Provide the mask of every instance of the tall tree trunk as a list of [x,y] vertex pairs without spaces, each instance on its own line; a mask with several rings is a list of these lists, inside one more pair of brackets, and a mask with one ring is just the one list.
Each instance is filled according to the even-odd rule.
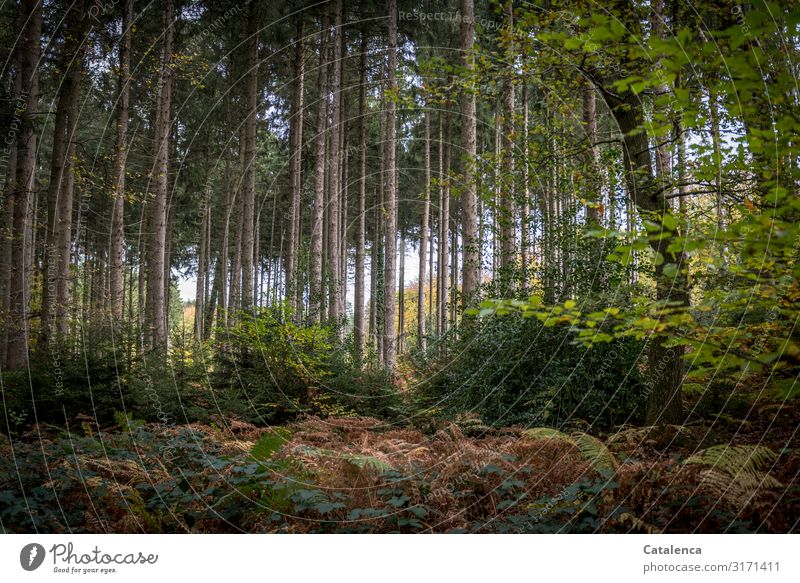
[[208,237],[208,227],[210,212],[210,186],[204,185],[205,193],[202,206],[200,237],[198,247],[198,265],[195,300],[194,337],[198,342],[203,339],[203,329],[205,322],[204,306],[206,299],[207,257],[208,251],[207,241]]
[[287,220],[288,228],[285,272],[287,300],[295,313],[300,309],[297,303],[297,260],[299,236],[298,222],[302,189],[302,151],[305,67],[304,52],[304,20],[302,12],[298,17],[295,45],[296,50],[294,67],[295,81],[292,99],[290,125],[290,156],[289,165],[291,193]]
[[79,0],[68,13],[63,47],[58,68],[65,73],[58,92],[58,101],[54,128],[50,180],[47,196],[47,225],[43,258],[42,314],[40,332],[40,343],[45,347],[49,341],[64,341],[68,332],[68,273],[72,227],[74,155],[74,138],[79,110],[80,85],[83,66],[84,44],[88,20],[84,16],[84,1]]
[[583,111],[583,125],[589,145],[589,159],[591,167],[591,172],[595,175],[588,181],[590,190],[585,197],[588,203],[586,214],[587,222],[594,224],[599,224],[602,217],[598,205],[602,203],[600,192],[600,182],[597,178],[601,172],[599,147],[597,143],[597,135],[598,129],[597,122],[595,90],[591,83],[584,81],[582,89]]
[[[366,33],[362,31],[361,46],[359,101],[359,189],[357,206],[356,229],[354,311],[354,336],[356,359],[360,366],[363,362],[365,341],[364,320],[365,273],[366,181],[367,160],[366,145],[366,98],[367,52],[368,46]],[[374,295],[374,286],[371,291]]]
[[111,218],[110,249],[110,295],[112,320],[117,323],[122,323],[123,305],[123,296],[122,289],[124,281],[125,255],[124,222],[125,178],[127,155],[127,135],[129,119],[131,31],[133,19],[133,0],[126,0],[123,10],[122,21],[122,34],[119,47],[119,65],[116,131],[113,174],[112,178],[113,198]]
[[328,59],[327,61],[329,17],[327,10],[323,10],[320,37],[318,78],[317,85],[319,103],[317,115],[317,124],[314,198],[311,241],[310,306],[310,322],[321,322],[323,316],[324,294],[322,262],[323,252],[323,238],[325,202],[326,141],[328,116],[327,77]]
[[158,92],[158,102],[155,129],[155,159],[151,180],[155,184],[150,212],[150,240],[148,246],[147,285],[147,322],[148,344],[150,348],[157,349],[166,347],[167,341],[165,282],[165,262],[166,242],[169,157],[170,153],[172,87],[174,72],[172,67],[173,53],[173,31],[174,9],[173,0],[165,0],[164,9],[164,36]]
[[257,0],[251,0],[249,6],[249,14],[247,32],[248,36],[246,94],[246,109],[244,125],[244,158],[242,182],[242,210],[240,228],[242,233],[241,250],[241,308],[246,311],[252,311],[254,294],[253,290],[254,272],[254,216],[256,169],[256,131],[258,96],[258,44],[259,20]]
[[[639,97],[628,91],[620,95],[607,90],[601,83],[599,87],[618,125],[624,141],[623,155],[627,188],[629,196],[642,218],[662,224],[662,217],[670,211],[662,191],[658,186],[659,182],[652,172],[652,163],[647,133],[643,132],[643,106]],[[650,390],[648,396],[646,420],[647,424],[682,424],[685,419],[680,391],[683,377],[684,365],[680,347],[669,347],[663,337],[657,336],[651,339],[648,350]],[[678,234],[665,229],[663,238],[651,242],[652,249],[663,256],[664,261],[655,267],[656,297],[657,301],[672,301],[688,307],[689,298],[685,276],[681,273],[684,268],[684,256],[682,252],[668,250]],[[674,264],[679,275],[673,279],[664,275],[664,265]]]
[[[8,168],[3,193],[3,220],[0,235],[0,321],[3,325],[0,331],[0,369],[5,369],[5,348],[7,343],[9,328],[6,324],[9,320],[9,315],[11,295],[11,276],[13,271],[12,256],[12,247],[14,236],[13,228],[14,224],[14,196],[16,180],[17,154],[16,140],[11,142],[8,152]],[[19,99],[19,76],[17,75],[15,82],[15,115],[18,115]]]
[[399,268],[397,290],[398,303],[397,318],[398,323],[397,344],[396,350],[398,354],[402,354],[404,350],[405,318],[405,287],[404,283],[405,275],[405,233],[401,228],[399,254]]
[[[506,57],[508,65],[503,86],[503,107],[502,111],[503,129],[502,144],[503,152],[503,174],[501,182],[501,190],[499,214],[501,247],[500,254],[500,273],[501,287],[506,295],[513,289],[513,271],[515,260],[515,242],[514,205],[515,196],[514,189],[516,179],[514,171],[514,126],[515,104],[514,69],[514,51],[513,44],[510,40],[506,53]],[[509,1],[506,7],[506,24],[509,30],[513,31],[513,3]]]
[[[467,308],[476,298],[479,285],[480,253],[477,230],[478,226],[477,213],[477,190],[474,177],[474,166],[476,158],[476,99],[472,87],[472,80],[468,78],[467,85],[461,93],[461,145],[464,151],[463,191],[461,196],[463,253],[462,305]],[[460,0],[460,10],[461,48],[467,75],[471,75],[474,67],[472,53],[474,41],[474,0]]]
[[[243,207],[243,194],[242,183],[239,182],[236,192],[235,213],[234,217],[235,221],[235,231],[233,245],[233,254],[231,260],[231,272],[228,299],[228,306],[229,312],[236,312],[241,306],[242,257],[243,224],[242,219],[244,210]],[[239,167],[241,172],[244,157],[241,153]]]
[[4,322],[7,332],[5,349],[6,355],[6,368],[12,370],[23,368],[27,361],[29,323],[28,318],[28,306],[30,290],[31,263],[27,252],[32,235],[31,212],[34,194],[37,141],[33,120],[38,112],[38,70],[42,21],[41,16],[41,3],[36,0],[20,0],[19,41],[17,52],[17,75],[20,79],[18,99],[18,112],[21,127],[17,135],[16,179],[13,194],[13,226],[11,252],[11,265],[8,319]]
[[529,148],[528,141],[529,111],[527,83],[523,81],[521,91],[522,109],[523,107],[521,161],[522,169],[522,201],[520,215],[521,245],[521,268],[522,293],[528,293],[530,278],[531,248],[531,216],[529,174]]
[[420,227],[419,261],[418,284],[417,322],[418,348],[424,353],[426,349],[426,263],[427,241],[429,226],[430,198],[431,167],[430,146],[430,110],[427,103],[424,115],[424,183],[422,217]]
[[440,210],[439,255],[438,273],[439,277],[438,291],[439,313],[439,332],[441,336],[446,335],[448,328],[448,308],[450,301],[450,196],[450,169],[451,147],[450,138],[451,110],[448,105],[444,123],[444,138],[441,142],[441,171],[442,183],[440,192],[441,204]]
[[396,326],[395,322],[396,300],[395,284],[396,280],[397,240],[397,191],[396,168],[396,133],[397,107],[395,97],[397,90],[396,74],[397,66],[397,0],[389,0],[388,48],[387,87],[390,96],[386,104],[386,170],[386,194],[384,203],[385,215],[385,254],[384,277],[384,365],[390,371],[394,371],[396,360]]
[[438,172],[439,180],[438,203],[438,220],[437,261],[436,327],[438,336],[443,337],[445,332],[443,324],[444,320],[444,309],[446,298],[445,282],[444,275],[447,270],[446,266],[447,246],[446,227],[448,223],[445,217],[444,209],[445,205],[445,181],[444,152],[445,148],[444,131],[444,117],[441,110],[439,114],[438,151]]
[[342,0],[336,0],[335,7],[334,37],[332,43],[333,56],[332,61],[332,76],[330,82],[330,90],[332,94],[332,120],[331,124],[329,164],[328,170],[329,202],[327,209],[329,219],[327,223],[328,232],[327,253],[329,280],[329,290],[328,319],[337,323],[341,317],[340,276],[341,271],[340,260],[340,167],[342,161],[341,140],[342,107],[341,88],[342,30],[342,15],[343,5]]

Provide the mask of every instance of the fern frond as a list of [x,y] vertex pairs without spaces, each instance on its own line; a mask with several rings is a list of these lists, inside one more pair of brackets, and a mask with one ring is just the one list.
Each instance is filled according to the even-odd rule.
[[567,434],[556,429],[545,427],[538,427],[525,430],[522,434],[526,438],[534,440],[554,439],[566,442],[575,445],[574,440]]
[[721,445],[708,448],[693,455],[685,460],[684,464],[699,464],[730,475],[735,476],[742,472],[755,474],[776,460],[778,455],[769,448],[764,446],[738,446]]
[[298,453],[307,455],[311,457],[341,459],[348,462],[361,469],[367,468],[372,469],[381,474],[394,470],[392,466],[376,457],[360,454],[330,450],[312,446],[299,446],[295,451]]
[[615,457],[604,443],[595,437],[585,433],[578,433],[573,436],[573,441],[580,451],[583,458],[591,462],[592,468],[599,471],[607,470],[612,472],[617,469],[618,463]]
[[614,455],[602,441],[586,433],[579,432],[569,435],[556,429],[544,427],[539,427],[526,430],[522,435],[527,438],[537,440],[553,439],[573,445],[578,448],[583,458],[591,463],[591,468],[599,471],[608,470],[613,471],[617,469],[618,463]]
[[769,448],[764,446],[736,446],[720,445],[701,451],[684,461],[686,465],[700,465],[706,468],[702,473],[702,485],[712,494],[738,508],[746,506],[760,490],[783,488],[783,484],[765,471],[779,456]]

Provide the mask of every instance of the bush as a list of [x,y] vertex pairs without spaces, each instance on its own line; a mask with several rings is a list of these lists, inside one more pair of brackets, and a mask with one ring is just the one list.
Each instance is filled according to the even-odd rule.
[[303,326],[293,323],[281,310],[265,308],[252,315],[239,315],[237,324],[217,334],[223,344],[218,350],[218,365],[214,385],[215,390],[224,392],[239,403],[239,414],[246,420],[261,424],[280,424],[302,413],[321,415],[392,415],[398,410],[399,398],[384,371],[359,368],[352,360],[350,353],[341,344],[334,329],[318,325]]
[[453,414],[466,411],[476,412],[488,423],[495,425],[523,424],[528,425],[573,426],[587,423],[594,428],[604,429],[639,419],[643,409],[645,390],[637,363],[644,347],[642,342],[631,339],[620,339],[588,349],[571,343],[572,335],[566,326],[545,327],[538,320],[510,316],[469,323],[461,329],[459,338],[447,347],[447,356],[439,356],[427,361],[420,373],[427,377],[420,389],[424,406]]

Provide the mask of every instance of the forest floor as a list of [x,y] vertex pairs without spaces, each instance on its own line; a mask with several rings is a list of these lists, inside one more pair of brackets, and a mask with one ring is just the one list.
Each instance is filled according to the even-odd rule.
[[773,404],[752,410],[747,420],[721,419],[659,428],[624,428],[600,438],[577,433],[567,435],[551,429],[489,428],[470,417],[425,432],[367,417],[307,418],[286,426],[265,428],[226,418],[207,424],[163,426],[122,418],[116,427],[99,430],[88,417],[69,430],[40,425],[12,442],[0,437],[0,525],[6,532],[420,532],[793,532],[800,521],[800,456],[796,434],[800,421],[797,409]]

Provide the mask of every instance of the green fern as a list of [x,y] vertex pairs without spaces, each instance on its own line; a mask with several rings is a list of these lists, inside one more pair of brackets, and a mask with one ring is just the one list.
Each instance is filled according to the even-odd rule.
[[296,451],[299,453],[318,458],[326,458],[341,459],[346,461],[361,469],[367,468],[372,469],[381,474],[395,470],[392,466],[381,460],[372,456],[344,452],[340,452],[312,446],[299,446]]
[[573,444],[575,443],[569,435],[556,429],[545,427],[539,427],[526,430],[521,434],[528,439],[537,440],[554,439]]
[[737,507],[744,507],[752,500],[759,490],[784,488],[782,484],[768,473],[768,467],[777,460],[778,455],[766,446],[739,446],[719,445],[699,452],[685,460],[684,465],[703,465],[703,486],[719,498]]
[[613,471],[617,469],[618,463],[614,455],[602,441],[586,433],[578,432],[569,435],[556,429],[544,427],[539,427],[526,430],[522,433],[525,438],[536,440],[553,439],[574,445],[580,452],[582,457],[591,463],[592,469],[599,471]]
[[592,468],[598,471],[614,471],[618,468],[618,463],[615,457],[604,443],[598,439],[586,433],[576,433],[574,436],[574,442],[584,458],[591,462]]

